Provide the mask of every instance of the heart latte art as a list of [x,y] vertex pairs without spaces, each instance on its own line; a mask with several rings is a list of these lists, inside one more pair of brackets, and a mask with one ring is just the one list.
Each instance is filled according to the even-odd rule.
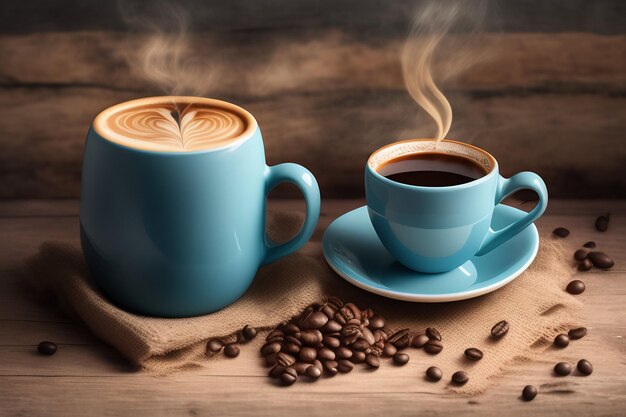
[[[101,113],[96,120],[97,128],[106,138],[127,146],[147,150],[175,152],[186,152],[223,147],[240,137],[246,130],[248,122],[242,116],[232,109],[202,102],[174,103],[161,103],[141,104],[136,106],[128,105],[134,102],[130,102],[115,106]],[[222,103],[217,101],[213,103]]]

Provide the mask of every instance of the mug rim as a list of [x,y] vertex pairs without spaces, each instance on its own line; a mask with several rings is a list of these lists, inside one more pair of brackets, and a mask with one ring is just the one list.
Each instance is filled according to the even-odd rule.
[[[385,145],[375,150],[368,158],[366,165],[368,171],[373,174],[375,178],[389,185],[398,187],[409,190],[432,192],[439,192],[463,189],[475,186],[489,180],[499,172],[499,166],[497,160],[488,152],[476,146],[462,142],[443,138],[442,142],[451,143],[472,149],[485,155],[490,161],[492,166],[488,173],[480,177],[466,183],[447,186],[423,186],[407,184],[391,180],[380,173],[372,167],[372,159],[378,154],[385,149],[405,143],[417,142],[436,141],[432,138],[413,138],[394,142]],[[412,153],[408,152],[403,155]]]
[[[226,150],[239,145],[251,138],[258,129],[258,123],[252,114],[243,108],[235,104],[222,100],[204,97],[194,96],[151,96],[124,101],[113,105],[106,108],[96,115],[92,123],[92,128],[94,132],[103,139],[108,142],[128,150],[148,154],[180,156],[218,152]],[[136,106],[177,102],[178,101],[189,101],[208,105],[228,110],[233,112],[244,119],[246,127],[242,133],[232,138],[230,142],[222,146],[211,148],[207,148],[181,152],[168,150],[147,149],[130,146],[114,136],[122,136],[108,129],[104,123],[112,114],[123,109]]]

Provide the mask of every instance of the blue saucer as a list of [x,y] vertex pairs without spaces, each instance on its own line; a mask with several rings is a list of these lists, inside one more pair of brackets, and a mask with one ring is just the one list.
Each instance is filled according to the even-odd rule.
[[[367,291],[391,298],[415,302],[445,302],[461,300],[476,297],[498,289],[514,279],[531,264],[537,253],[539,245],[539,238],[536,226],[532,224],[513,238],[485,255],[471,258],[463,265],[449,272],[437,274],[426,274],[413,271],[400,264],[389,254],[380,241],[369,219],[367,207],[363,206],[347,213],[335,220],[327,229],[323,238],[323,250],[325,258],[333,270],[349,282]],[[506,205],[499,205],[495,208],[492,225],[497,230],[510,224],[527,213]]]

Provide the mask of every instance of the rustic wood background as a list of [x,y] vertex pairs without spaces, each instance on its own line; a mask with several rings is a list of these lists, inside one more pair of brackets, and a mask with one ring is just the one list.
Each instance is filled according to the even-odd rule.
[[[417,1],[327,0],[209,1],[186,4],[193,9],[191,41],[198,53],[213,63],[207,73],[218,80],[207,95],[235,102],[249,109],[258,119],[264,134],[268,163],[299,162],[312,170],[320,183],[324,197],[362,197],[362,173],[366,157],[379,146],[400,139],[434,134],[434,124],[417,108],[403,88],[399,55]],[[626,197],[626,3],[622,0],[509,0],[492,3],[482,44],[486,59],[459,77],[443,84],[455,112],[450,138],[471,142],[492,152],[500,162],[505,176],[523,170],[534,170],[545,178],[552,197]],[[122,100],[163,93],[130,70],[125,57],[150,36],[146,32],[129,31],[116,2],[52,0],[36,2],[0,2],[0,198],[78,198],[84,136],[93,117],[102,109]]]

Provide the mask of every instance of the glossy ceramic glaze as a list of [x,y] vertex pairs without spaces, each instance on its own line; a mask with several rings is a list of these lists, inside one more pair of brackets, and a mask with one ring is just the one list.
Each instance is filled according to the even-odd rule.
[[[323,237],[323,249],[325,258],[331,267],[342,277],[358,287],[377,294],[396,299],[417,302],[448,302],[480,296],[501,287],[515,278],[529,266],[536,255],[540,243],[536,227],[531,225],[485,255],[472,257],[462,265],[448,272],[437,274],[420,273],[407,268],[397,262],[382,244],[369,219],[366,206],[344,214],[333,222],[328,228]],[[500,204],[495,210],[492,220],[493,227],[503,228],[515,223],[525,216],[525,212]]]
[[[160,152],[141,150],[114,143],[104,138],[92,127],[88,133],[84,153],[80,217],[82,248],[94,281],[113,302],[126,309],[142,314],[171,317],[193,316],[218,310],[237,300],[249,287],[260,265],[271,262],[298,249],[308,241],[318,221],[320,202],[319,190],[313,175],[303,167],[293,164],[283,164],[272,167],[266,166],[261,133],[252,116],[246,112],[254,126],[248,134],[222,148],[190,152]],[[265,230],[266,196],[273,187],[284,181],[294,183],[303,192],[307,205],[307,216],[302,229],[292,240],[277,246],[267,240]]]
[[[416,271],[428,273],[439,273],[449,271],[463,264],[473,256],[487,253],[510,239],[529,225],[545,211],[548,198],[546,187],[542,179],[534,173],[526,172],[518,173],[509,179],[501,178],[496,160],[486,152],[470,145],[452,141],[443,141],[439,149],[447,147],[460,154],[466,153],[485,167],[488,173],[484,176],[468,183],[445,187],[432,187],[414,186],[392,181],[378,173],[375,169],[380,160],[395,156],[409,153],[432,152],[433,141],[420,139],[398,142],[375,152],[367,163],[365,173],[365,186],[369,217],[374,228],[384,246],[400,263]],[[507,196],[521,189],[532,189],[539,195],[539,202],[532,211],[515,222],[501,229],[492,227],[492,215],[495,207]]]

